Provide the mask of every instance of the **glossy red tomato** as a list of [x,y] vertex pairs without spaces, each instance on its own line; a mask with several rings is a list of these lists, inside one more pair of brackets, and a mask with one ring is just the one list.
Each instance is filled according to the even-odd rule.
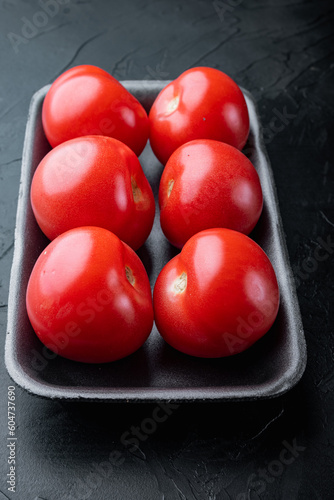
[[70,139],[86,135],[104,135],[113,137],[125,143],[138,155],[142,152],[148,139],[149,127],[147,113],[137,99],[133,96],[113,77],[107,72],[95,66],[87,65],[81,65],[68,70],[58,77],[52,85],[45,98],[42,111],[42,118],[45,134],[52,147]]
[[198,67],[187,70],[162,90],[153,104],[149,114],[150,126],[150,143],[153,151],[161,163],[165,164],[173,151],[183,144],[191,140],[204,138],[218,140],[229,144],[241,150],[246,142],[249,131],[249,119],[246,101],[239,87],[232,79],[222,72],[216,69],[205,67]]
[[181,146],[171,155],[162,174],[159,191],[160,217],[162,230],[170,242],[180,249],[190,237],[201,230],[217,227],[225,227],[249,234],[255,226],[261,214],[263,202],[262,191],[258,175],[254,167],[247,157],[234,147],[218,141],[199,139],[187,143]]
[[227,356],[244,351],[266,333],[271,327],[276,317],[279,305],[279,290],[274,270],[266,254],[253,240],[241,233],[227,229],[216,228],[202,231],[188,240],[180,254],[175,257],[163,268],[156,281],[153,298],[156,325],[163,338],[172,346],[182,352],[194,356],[212,358]]
[[144,266],[134,251],[113,234],[105,229],[94,227],[80,227],[64,233],[49,244],[39,257],[34,267],[29,280],[26,297],[27,311],[32,325],[39,339],[52,351],[72,360],[93,363],[104,363],[122,358],[136,351],[145,341],[149,335],[153,324],[153,312],[151,292],[148,278]]
[[52,150],[44,157],[34,173],[31,189],[31,202],[37,222],[48,238],[52,239],[71,228],[88,225],[103,227],[110,230],[134,249],[138,248],[144,243],[152,228],[155,210],[155,205],[152,190],[146,178],[136,155],[125,145],[118,140],[102,136],[86,136],[63,143]]

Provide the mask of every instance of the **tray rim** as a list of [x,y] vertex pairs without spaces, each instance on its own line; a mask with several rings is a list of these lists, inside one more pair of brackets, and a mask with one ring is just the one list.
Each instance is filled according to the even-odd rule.
[[[241,88],[246,99],[253,131],[255,148],[258,153],[266,163],[268,172],[266,189],[268,189],[277,209],[273,210],[269,207],[271,219],[275,222],[273,235],[278,241],[281,251],[279,255],[287,271],[284,279],[288,284],[291,299],[296,305],[296,320],[298,336],[292,337],[294,350],[293,360],[288,369],[281,378],[270,383],[265,383],[247,387],[241,386],[224,387],[216,386],[189,388],[165,388],[151,387],[98,389],[90,387],[69,386],[65,387],[37,381],[24,371],[18,361],[15,351],[15,337],[12,331],[15,323],[15,310],[16,300],[20,291],[20,278],[24,252],[24,235],[25,209],[29,192],[26,174],[31,178],[30,166],[33,155],[33,144],[30,138],[34,136],[34,127],[38,117],[36,110],[51,85],[46,85],[33,94],[29,108],[24,141],[21,168],[20,184],[17,208],[14,243],[14,249],[10,279],[8,306],[7,332],[5,346],[5,365],[12,380],[28,392],[34,395],[50,399],[63,399],[69,401],[142,402],[155,402],[170,401],[181,402],[246,401],[268,399],[282,395],[295,386],[303,375],[307,361],[306,344],[295,284],[285,239],[273,173],[263,138],[262,128],[254,98],[248,90]],[[129,80],[120,82],[127,88],[140,83],[149,90],[161,88],[169,83],[169,80]],[[68,394],[72,389],[76,389],[76,394]],[[218,389],[223,390],[224,394],[219,393]]]

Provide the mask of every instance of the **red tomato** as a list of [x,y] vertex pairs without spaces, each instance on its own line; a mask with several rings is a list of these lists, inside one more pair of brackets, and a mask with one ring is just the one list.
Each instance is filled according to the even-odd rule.
[[165,164],[173,151],[183,144],[191,140],[204,138],[218,140],[229,144],[241,150],[246,142],[249,131],[249,119],[246,101],[239,87],[232,79],[222,72],[216,69],[204,67],[188,69],[162,90],[153,104],[149,114],[150,126],[150,143],[153,151],[161,163]]
[[102,136],[87,136],[65,142],[49,152],[42,160],[35,172],[31,188],[31,202],[36,219],[43,232],[51,239],[74,227],[92,225],[107,228],[136,250],[145,242],[153,225],[155,206],[152,190],[144,174],[137,156],[125,145],[118,140]]
[[162,230],[170,242],[180,249],[190,237],[201,230],[217,227],[225,227],[249,234],[255,226],[261,214],[263,202],[262,191],[258,175],[254,167],[244,154],[230,145],[216,141],[204,139],[198,139],[185,144],[178,148],[170,157],[162,174],[159,191],[160,217]]
[[128,92],[118,81],[105,71],[97,67],[88,65],[83,65],[69,69],[57,78],[46,95],[43,105],[42,116],[43,125],[46,136],[52,147],[70,139],[86,135],[104,135],[113,137],[125,143],[138,155],[142,152],[148,139],[149,127],[147,113],[137,99]]
[[142,263],[134,251],[113,234],[105,229],[94,227],[80,227],[64,233],[47,246],[38,259],[31,274],[28,285],[26,299],[28,315],[32,325],[39,339],[52,351],[68,359],[91,363],[104,363],[122,358],[136,351],[148,337],[153,325],[153,312],[151,292],[148,277]]
[[188,240],[180,254],[175,257],[163,268],[156,281],[153,300],[156,325],[163,338],[172,346],[182,352],[194,356],[212,358],[227,356],[243,351],[249,347],[270,329],[278,312],[279,302],[279,290],[274,270],[266,254],[253,240],[241,233],[227,229],[216,228],[202,231]]

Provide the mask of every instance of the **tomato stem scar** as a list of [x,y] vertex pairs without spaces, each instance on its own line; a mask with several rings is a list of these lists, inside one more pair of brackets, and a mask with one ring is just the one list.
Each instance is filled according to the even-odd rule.
[[132,270],[127,266],[125,266],[125,269],[126,277],[131,285],[134,286],[135,280]]
[[168,184],[167,197],[169,198],[171,194],[174,184],[175,180],[174,182],[174,179],[170,179],[172,180],[169,180]]
[[171,113],[176,110],[179,104],[179,100],[180,100],[179,96],[175,96],[174,98],[170,100],[167,106],[166,110],[168,114]]
[[179,294],[184,292],[185,288],[186,290],[187,282],[187,275],[184,271],[175,281],[173,287],[174,292]]

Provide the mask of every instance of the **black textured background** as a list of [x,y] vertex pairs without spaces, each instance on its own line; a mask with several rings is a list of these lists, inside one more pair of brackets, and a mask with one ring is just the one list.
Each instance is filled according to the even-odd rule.
[[[297,387],[280,399],[244,404],[184,404],[168,411],[172,414],[149,435],[144,434],[136,451],[121,443],[121,436],[133,426],[145,426],[155,409],[155,404],[141,405],[67,404],[39,399],[16,388],[17,427],[17,493],[7,492],[7,388],[11,383],[1,358],[0,481],[0,499],[36,500],[84,499],[105,500],[204,500],[247,499],[322,500],[334,498],[334,453],[333,272],[334,237],[333,186],[333,69],[333,2],[327,1],[270,0],[169,1],[124,0],[120,1],[52,0],[54,12],[41,18],[39,1],[0,0],[0,258],[0,321],[3,347],[6,327],[7,301],[22,147],[29,102],[32,94],[71,66],[88,63],[99,65],[120,79],[172,79],[189,67],[206,64],[223,70],[255,95],[265,129],[266,144],[273,167],[291,262],[295,273],[308,350],[308,363],[304,377]],[[119,463],[111,467],[110,460],[112,451],[118,451]],[[329,243],[327,251],[317,252],[322,241]],[[295,451],[283,451],[293,446]]]

